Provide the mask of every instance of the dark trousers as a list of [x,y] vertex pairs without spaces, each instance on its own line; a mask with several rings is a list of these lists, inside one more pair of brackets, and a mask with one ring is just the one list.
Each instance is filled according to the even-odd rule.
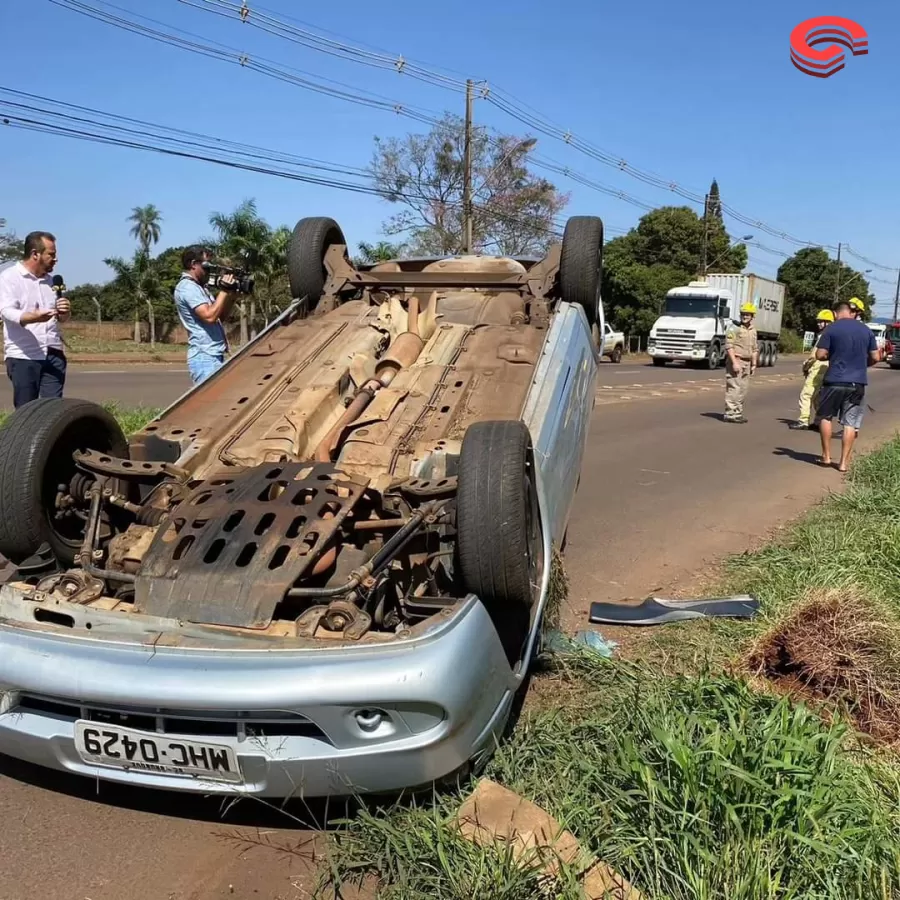
[[39,398],[62,398],[66,375],[67,361],[63,351],[49,348],[46,360],[32,360],[12,358],[6,358],[6,370],[13,387],[13,397],[14,407],[18,408],[24,404]]

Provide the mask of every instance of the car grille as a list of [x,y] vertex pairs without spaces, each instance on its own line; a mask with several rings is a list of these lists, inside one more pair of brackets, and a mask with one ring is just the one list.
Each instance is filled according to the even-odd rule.
[[655,341],[657,350],[666,351],[689,351],[693,349],[693,344],[696,338],[696,330],[658,329]]
[[243,739],[262,736],[271,737],[301,736],[314,738],[331,743],[323,731],[306,717],[295,714],[289,715],[266,712],[242,713],[234,711],[218,711],[212,716],[209,711],[180,710],[174,711],[133,708],[111,708],[81,705],[70,701],[22,693],[14,710],[18,712],[30,712],[66,721],[85,720],[144,731],[185,736],[224,737]]

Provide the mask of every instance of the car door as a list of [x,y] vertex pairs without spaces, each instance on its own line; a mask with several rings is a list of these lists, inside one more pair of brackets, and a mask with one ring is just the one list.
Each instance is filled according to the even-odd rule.
[[544,513],[549,521],[553,540],[558,545],[562,542],[579,476],[594,404],[597,363],[590,332],[583,310],[578,306],[563,304],[554,317],[526,404],[524,418],[531,432],[543,489],[545,506]]

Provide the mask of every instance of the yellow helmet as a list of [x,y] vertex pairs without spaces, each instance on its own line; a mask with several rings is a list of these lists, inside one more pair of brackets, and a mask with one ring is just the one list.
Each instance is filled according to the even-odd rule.
[[850,306],[857,309],[862,312],[866,309],[862,301],[857,297],[853,297],[850,301]]
[[817,321],[821,321],[834,322],[834,316],[832,310],[824,309],[819,312],[817,316]]
[[757,311],[756,307],[751,303],[744,303],[740,308],[740,314],[747,314],[756,315]]

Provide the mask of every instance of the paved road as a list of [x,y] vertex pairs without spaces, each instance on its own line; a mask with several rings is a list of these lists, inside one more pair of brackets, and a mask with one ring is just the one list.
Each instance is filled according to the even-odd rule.
[[[770,371],[751,387],[746,409],[749,425],[733,425],[722,422],[724,392],[722,385],[674,388],[664,395],[652,385],[626,393],[601,391],[565,551],[571,591],[565,624],[585,628],[590,601],[641,598],[654,590],[695,582],[718,557],[750,548],[775,526],[796,516],[816,498],[843,483],[839,473],[815,465],[821,439],[815,432],[792,432],[786,424],[796,416],[800,377]],[[880,367],[870,371],[869,410],[859,442],[860,449],[894,433],[900,421],[900,374]]]
[[[749,425],[734,426],[721,423],[722,383],[679,385],[641,382],[639,388],[600,391],[581,487],[573,510],[566,556],[572,594],[566,614],[568,625],[585,627],[589,600],[640,597],[655,588],[689,583],[718,555],[746,549],[760,533],[799,512],[808,502],[841,481],[839,474],[810,465],[817,448],[817,434],[790,432],[781,419],[793,416],[800,379],[776,368],[755,381],[748,402]],[[127,792],[46,774],[5,760],[0,765],[0,849],[0,900],[217,900],[257,897],[261,900],[298,900],[306,896],[291,885],[309,871],[301,856],[287,856],[262,847],[242,853],[235,834],[264,842],[289,843],[305,836],[286,827],[291,824],[250,801],[228,812],[224,825],[220,804],[132,791]],[[865,422],[865,439],[891,432],[900,420],[899,373],[874,370],[869,400],[875,410]],[[169,373],[173,381],[167,388],[178,394],[177,373]],[[121,391],[127,377],[119,373],[114,383]]]
[[[165,407],[190,388],[190,380],[186,368],[179,366],[136,364],[132,366],[73,365],[68,373],[66,395],[100,402],[117,401],[123,405]],[[637,385],[652,384],[662,386],[673,385],[723,383],[723,371],[714,372],[687,368],[681,363],[658,368],[646,363],[624,363],[617,365],[603,361],[597,385],[629,389]],[[795,373],[799,367],[799,357],[779,359],[777,366],[761,371],[767,373]],[[12,408],[12,396],[8,380],[0,376],[0,409]]]

